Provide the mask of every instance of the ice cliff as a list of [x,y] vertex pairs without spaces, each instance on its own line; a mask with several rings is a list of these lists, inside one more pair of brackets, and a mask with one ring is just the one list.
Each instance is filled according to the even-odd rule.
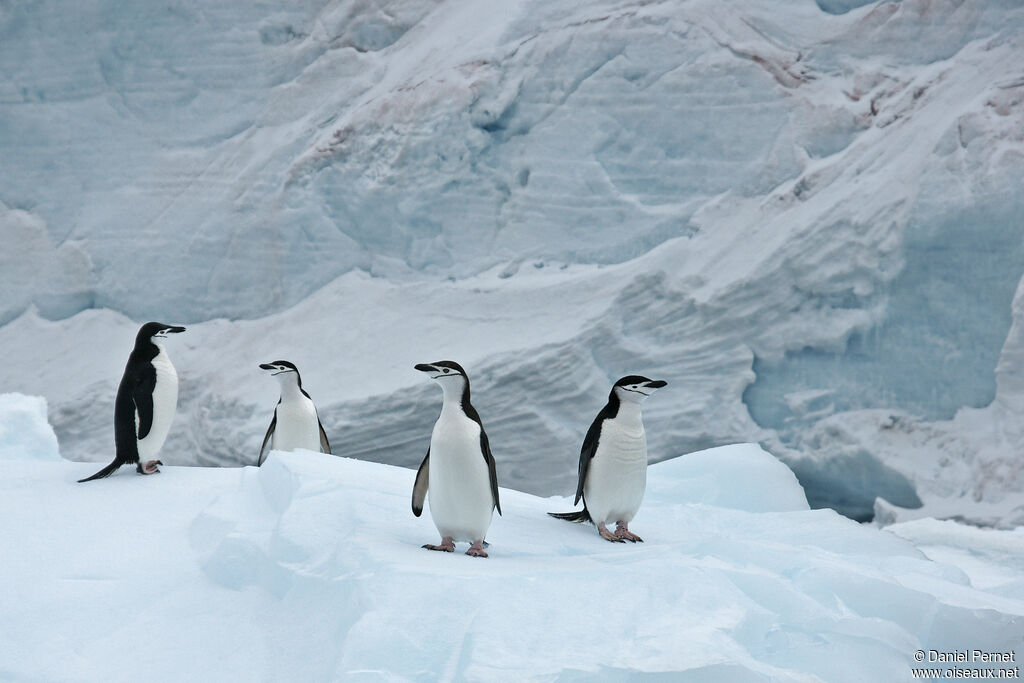
[[813,505],[830,505],[857,518],[904,519],[916,505],[990,525],[1023,522],[1019,415],[1024,211],[1018,183],[1024,169],[1024,9],[1014,2],[714,2],[435,2],[177,3],[138,2],[129,8],[86,0],[73,5],[6,5],[0,9],[0,337],[4,388],[46,395],[65,456],[102,461],[109,457],[111,402],[135,324],[148,318],[196,325],[172,354],[183,376],[180,417],[168,446],[168,462],[241,464],[253,458],[274,398],[254,364],[284,356],[299,364],[339,453],[408,466],[422,458],[436,397],[408,368],[414,363],[452,357],[467,366],[507,485],[542,494],[570,491],[581,436],[617,375],[640,371],[671,382],[645,413],[654,459],[734,441],[760,441],[795,469]]

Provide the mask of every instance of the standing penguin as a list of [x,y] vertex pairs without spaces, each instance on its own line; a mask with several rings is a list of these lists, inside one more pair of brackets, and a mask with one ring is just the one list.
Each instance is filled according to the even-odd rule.
[[156,466],[164,464],[155,458],[164,443],[175,414],[178,391],[178,375],[163,347],[167,334],[185,332],[184,327],[148,322],[140,328],[116,395],[114,420],[116,455],[111,464],[79,483],[107,477],[124,464],[136,464],[137,473],[146,475],[160,472]]
[[480,417],[470,402],[470,384],[464,369],[454,361],[440,361],[432,364],[417,364],[415,369],[428,374],[443,389],[443,402],[441,412],[433,428],[429,449],[416,475],[412,498],[412,509],[415,516],[420,517],[429,490],[429,505],[432,518],[443,540],[440,545],[425,544],[423,548],[453,553],[455,541],[467,541],[472,544],[466,554],[477,557],[487,557],[483,544],[495,509],[501,514],[495,464]]
[[[578,470],[578,483],[574,504],[584,501],[584,510],[567,513],[547,513],[554,517],[580,523],[593,522],[603,538],[613,542],[642,542],[641,538],[629,531],[628,525],[638,511],[646,488],[647,444],[641,413],[641,404],[655,391],[667,385],[666,381],[649,379],[643,376],[631,375],[619,379],[613,386],[607,402],[589,428],[582,446]],[[615,522],[617,527],[614,533],[607,529],[606,524]]]
[[269,450],[292,451],[296,449],[318,451],[328,454],[332,453],[329,442],[314,405],[308,393],[303,389],[300,373],[293,363],[283,360],[258,366],[277,378],[281,389],[280,398],[260,449],[257,466],[261,466]]

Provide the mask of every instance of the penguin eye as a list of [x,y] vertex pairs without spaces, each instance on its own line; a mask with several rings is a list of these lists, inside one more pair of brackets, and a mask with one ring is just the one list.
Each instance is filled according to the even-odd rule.
[[443,372],[447,374],[451,371],[447,368],[445,368],[444,367]]

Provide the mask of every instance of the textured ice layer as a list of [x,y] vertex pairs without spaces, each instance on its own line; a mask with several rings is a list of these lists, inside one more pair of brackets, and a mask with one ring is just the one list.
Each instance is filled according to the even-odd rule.
[[[859,519],[872,516],[879,495],[900,509],[950,495],[964,517],[1006,524],[1024,521],[1024,511],[1003,503],[1024,490],[1018,454],[1024,443],[1007,406],[1024,395],[1000,383],[1023,351],[1009,303],[1022,275],[1020,178],[1024,176],[1023,8],[1016,2],[717,2],[506,2],[499,9],[478,3],[208,2],[199,8],[137,1],[130,11],[87,0],[72,7],[21,3],[0,9],[0,314],[4,388],[46,396],[67,457],[105,461],[110,451],[111,400],[136,325],[146,319],[203,323],[171,353],[183,374],[181,414],[166,448],[179,463],[249,463],[275,398],[253,365],[286,356],[304,368],[340,452],[401,465],[421,459],[435,395],[406,369],[416,362],[453,358],[470,367],[480,407],[511,485],[541,494],[570,491],[581,437],[616,377],[636,371],[670,381],[646,412],[653,459],[735,441],[761,441],[794,467],[814,505],[831,505]],[[892,415],[927,448],[902,451]]]
[[[429,551],[419,545],[438,540],[428,514],[415,519],[409,507],[414,471],[307,452],[273,453],[262,468],[164,468],[159,476],[141,477],[128,470],[96,483],[76,484],[90,464],[0,461],[0,539],[11,552],[0,565],[0,581],[19,590],[0,592],[0,658],[5,678],[78,681],[430,679],[539,681],[666,676],[681,681],[877,681],[906,679],[917,649],[1007,651],[1019,646],[1024,590],[1020,534],[917,522],[896,527],[901,537],[856,523],[829,510],[809,510],[791,471],[755,445],[746,444],[685,456],[650,467],[648,496],[632,526],[646,541],[642,544],[608,544],[590,527],[552,519],[544,512],[569,508],[570,497],[544,499],[502,488],[502,515],[490,526],[488,559]],[[52,657],[53,643],[65,643],[64,656]]]

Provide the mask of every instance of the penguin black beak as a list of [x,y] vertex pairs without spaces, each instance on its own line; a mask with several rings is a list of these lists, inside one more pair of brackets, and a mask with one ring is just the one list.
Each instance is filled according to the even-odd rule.
[[667,382],[662,380],[656,380],[648,382],[643,386],[656,389],[661,388],[667,386]]
[[166,333],[181,333],[187,330],[182,326],[175,326],[167,328]]
[[414,369],[423,372],[435,372],[438,370],[434,366],[427,364],[421,364],[414,365]]
[[263,363],[259,365],[261,369],[269,371],[276,369],[273,365],[265,363]]

